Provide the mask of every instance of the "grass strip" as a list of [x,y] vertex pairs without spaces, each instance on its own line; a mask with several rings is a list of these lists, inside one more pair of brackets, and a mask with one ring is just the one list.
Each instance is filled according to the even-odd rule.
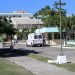
[[34,74],[20,66],[17,65],[9,61],[4,58],[0,58],[0,75],[34,75]]
[[53,64],[59,67],[62,67],[68,70],[68,71],[75,72],[75,63],[68,63],[64,64]]
[[47,61],[51,58],[44,57],[40,55],[36,54],[30,54],[27,56],[38,60],[40,61],[47,62],[49,62]]

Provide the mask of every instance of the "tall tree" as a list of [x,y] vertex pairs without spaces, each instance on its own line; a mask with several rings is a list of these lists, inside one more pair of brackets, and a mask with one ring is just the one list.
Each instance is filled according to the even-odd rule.
[[35,13],[34,16],[37,17],[39,15],[45,16],[50,14],[50,7],[49,6],[45,6],[45,7]]
[[[34,14],[34,17],[35,15],[38,16],[38,15],[41,15],[42,16],[42,20],[44,22],[44,25],[42,25],[48,27],[48,26],[56,26],[56,24],[58,21],[56,21],[58,16],[58,12],[57,11],[55,11],[55,9],[51,8],[49,6],[46,6]],[[36,15],[37,14],[37,15]],[[56,19],[55,19],[56,18]]]
[[[15,30],[14,25],[9,22],[6,18],[7,17],[0,17],[0,34],[4,35],[3,34],[5,35],[6,33],[7,39],[9,35],[11,37],[15,32]],[[4,38],[5,38],[5,37],[4,36]]]
[[[34,14],[35,18],[36,16],[41,15],[42,16],[42,20],[44,24],[42,25],[46,27],[51,27],[51,26],[58,26],[59,28],[60,24],[59,24],[60,17],[59,17],[59,11],[56,11],[60,9],[58,9],[56,4],[60,4],[56,2],[54,3],[54,8],[51,8],[49,6],[46,6],[40,10],[38,11]],[[62,12],[61,12],[62,13],[62,16],[66,16],[66,10],[62,9]],[[65,3],[64,4],[65,4]],[[64,18],[64,17],[63,17]],[[63,19],[64,20],[64,19]]]

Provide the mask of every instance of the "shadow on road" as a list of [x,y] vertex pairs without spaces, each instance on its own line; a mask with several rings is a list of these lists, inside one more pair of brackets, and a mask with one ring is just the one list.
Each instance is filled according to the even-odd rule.
[[15,57],[22,56],[26,56],[31,53],[38,54],[39,52],[33,50],[21,49],[15,49],[5,48],[1,48],[0,51],[0,57],[5,57],[3,58],[10,57]]

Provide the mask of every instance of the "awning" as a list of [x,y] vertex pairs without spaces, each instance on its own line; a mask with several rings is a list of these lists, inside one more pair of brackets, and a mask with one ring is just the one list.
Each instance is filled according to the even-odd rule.
[[37,29],[36,28],[35,33],[43,33],[47,32],[50,33],[55,32],[59,32],[59,31],[58,27],[48,27],[46,28]]

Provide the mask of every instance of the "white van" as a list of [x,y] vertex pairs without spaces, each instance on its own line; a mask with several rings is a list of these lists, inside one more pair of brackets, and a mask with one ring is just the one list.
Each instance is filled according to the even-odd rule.
[[26,42],[26,45],[34,46],[39,45],[39,46],[43,46],[43,38],[42,34],[38,33],[40,34],[32,33],[30,33],[28,36],[28,38]]

